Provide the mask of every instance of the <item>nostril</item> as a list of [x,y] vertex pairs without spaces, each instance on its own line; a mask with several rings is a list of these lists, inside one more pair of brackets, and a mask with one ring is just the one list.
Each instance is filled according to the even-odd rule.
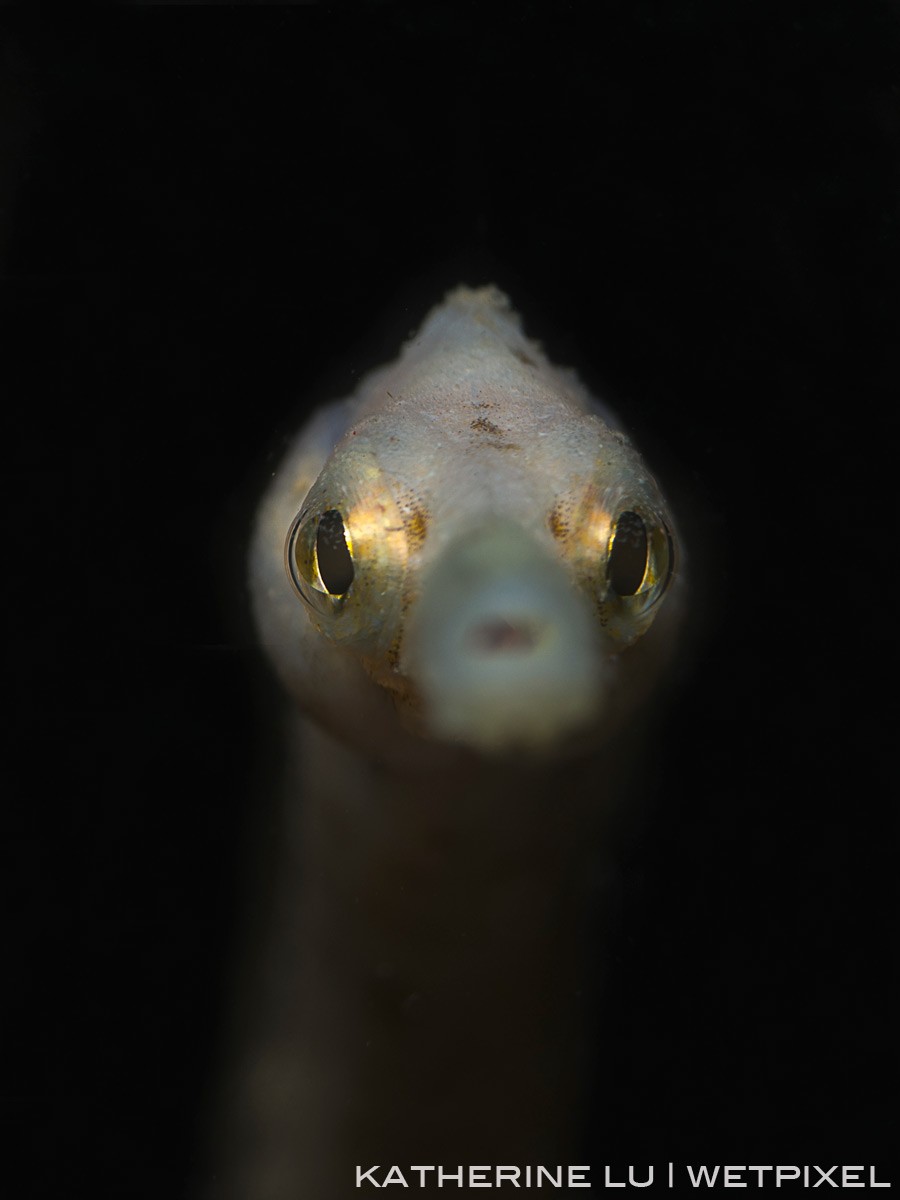
[[541,631],[538,623],[521,620],[508,620],[502,617],[493,617],[480,622],[473,628],[469,630],[466,636],[466,647],[472,651],[481,654],[524,652],[534,649],[540,639]]

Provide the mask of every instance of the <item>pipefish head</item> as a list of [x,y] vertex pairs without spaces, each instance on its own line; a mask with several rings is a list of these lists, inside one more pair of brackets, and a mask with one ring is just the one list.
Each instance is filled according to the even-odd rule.
[[673,583],[676,554],[673,524],[659,489],[628,442],[590,414],[580,414],[579,452],[569,464],[550,443],[517,456],[419,457],[416,462],[384,452],[384,429],[358,427],[335,448],[285,533],[285,565],[296,596],[319,635],[339,654],[355,656],[374,685],[390,696],[405,728],[423,737],[464,746],[484,755],[552,754],[571,741],[618,728],[660,655],[636,649],[651,631]]

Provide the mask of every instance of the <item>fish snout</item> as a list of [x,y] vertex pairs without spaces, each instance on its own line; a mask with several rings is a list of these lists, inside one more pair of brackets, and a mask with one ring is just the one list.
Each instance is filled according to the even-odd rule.
[[601,701],[603,664],[596,625],[587,602],[560,561],[533,536],[511,522],[484,526],[450,543],[424,573],[418,598],[411,610],[404,639],[404,668],[423,698],[426,724],[434,735],[490,753],[521,749],[545,750],[593,719]]

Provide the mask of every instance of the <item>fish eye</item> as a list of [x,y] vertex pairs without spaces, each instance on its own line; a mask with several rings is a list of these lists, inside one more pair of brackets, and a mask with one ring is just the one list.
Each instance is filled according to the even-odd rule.
[[327,509],[318,520],[315,542],[315,561],[319,576],[326,591],[333,596],[345,595],[349,590],[354,578],[354,566],[343,517],[338,509]]
[[612,532],[607,559],[607,577],[611,590],[620,597],[634,596],[640,589],[647,569],[649,544],[647,528],[640,514],[627,509],[619,515]]
[[285,550],[287,569],[295,589],[303,599],[317,609],[325,602],[328,606],[323,611],[332,611],[335,602],[343,602],[354,580],[355,572],[352,551],[352,541],[342,513],[339,509],[330,507],[317,514],[314,510],[304,509],[295,519],[288,534]]
[[674,539],[662,515],[653,508],[635,505],[620,511],[607,527],[606,552],[602,580],[598,580],[601,621],[606,632],[613,640],[623,646],[630,645],[648,629],[673,577],[675,558]]
[[[347,450],[335,454],[326,463],[285,533],[284,564],[292,589],[303,603],[314,626],[335,643],[353,643],[382,658],[394,645],[402,616],[409,545],[408,527],[394,497],[392,480],[385,477],[373,452],[366,445],[352,442]],[[389,675],[396,670],[392,662],[385,669]]]

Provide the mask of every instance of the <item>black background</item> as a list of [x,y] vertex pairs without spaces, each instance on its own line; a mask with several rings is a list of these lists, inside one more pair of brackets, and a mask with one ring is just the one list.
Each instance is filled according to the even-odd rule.
[[635,2],[591,6],[438,4],[83,12],[77,23],[6,9],[0,19],[4,427],[7,750],[2,822],[6,908],[3,1129],[25,1160],[17,1195],[183,1196],[195,1171],[201,1114],[215,1089],[216,1053],[254,812],[276,748],[246,614],[242,563],[253,500],[305,406],[349,392],[361,370],[393,354],[442,291],[460,281],[500,283],[555,360],[570,363],[619,411],[680,505],[694,569],[699,637],[656,748],[659,784],[646,834],[630,849],[614,929],[590,1147],[594,1162],[876,1163],[888,1175],[895,1020],[894,483],[877,452],[896,443],[900,22],[892,6],[821,3],[760,18],[757,5]]

